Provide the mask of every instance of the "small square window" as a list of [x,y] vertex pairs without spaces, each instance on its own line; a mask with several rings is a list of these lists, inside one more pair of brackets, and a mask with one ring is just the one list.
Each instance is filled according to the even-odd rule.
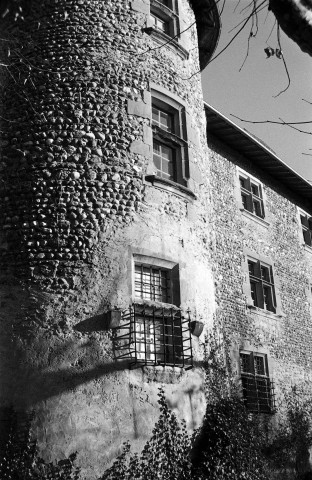
[[251,180],[251,178],[246,176],[240,175],[239,177],[241,192],[242,204],[244,209],[257,216],[257,217],[264,218],[264,208],[262,194],[262,189],[260,183],[258,184]]
[[171,285],[170,270],[163,269],[155,267],[136,263],[135,266],[135,297],[145,300],[162,302],[165,303],[171,303],[172,298],[171,291]]
[[248,266],[250,286],[250,290],[251,296],[254,306],[272,312],[276,313],[276,303],[274,283],[272,267],[270,265],[266,265],[259,261],[248,260]]
[[274,400],[273,383],[270,379],[269,375],[267,355],[249,351],[240,352],[240,366],[243,396],[246,407],[249,411],[257,413],[274,413]]
[[300,215],[302,231],[305,244],[309,246],[312,246],[312,217],[310,217],[306,214],[302,214]]

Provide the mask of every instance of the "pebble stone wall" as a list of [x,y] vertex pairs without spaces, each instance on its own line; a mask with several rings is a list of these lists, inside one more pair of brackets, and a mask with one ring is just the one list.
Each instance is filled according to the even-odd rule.
[[[267,353],[269,360],[270,375],[275,385],[276,403],[279,408],[278,414],[283,413],[283,394],[295,385],[303,389],[304,395],[311,396],[312,364],[311,337],[312,333],[311,314],[311,272],[312,250],[304,245],[298,208],[311,213],[311,207],[304,198],[289,191],[279,182],[275,180],[253,165],[248,159],[231,150],[219,141],[209,135],[208,144],[213,152],[210,157],[214,218],[213,228],[214,234],[213,246],[214,252],[213,258],[216,289],[216,320],[221,326],[227,339],[235,372],[239,372],[237,352],[239,348]],[[246,252],[253,252],[256,258],[262,257],[268,259],[274,267],[274,283],[281,302],[281,311],[277,314],[246,308],[247,300],[244,285],[249,282],[245,259]],[[244,213],[238,201],[240,194],[237,166],[262,183],[266,223],[258,220]]]
[[[96,478],[120,451],[123,441],[130,439],[135,449],[141,448],[157,418],[157,390],[161,382],[165,383],[169,404],[186,418],[189,429],[198,426],[204,411],[201,368],[186,373],[167,369],[130,372],[125,363],[115,362],[111,331],[104,328],[103,313],[115,308],[126,308],[131,301],[130,261],[133,251],[179,262],[182,306],[207,325],[212,321],[214,303],[212,275],[210,267],[210,232],[207,228],[209,208],[207,165],[208,155],[200,77],[194,74],[199,70],[196,28],[195,24],[181,36],[181,44],[188,55],[183,55],[171,46],[159,48],[159,43],[143,30],[148,24],[149,4],[147,0],[35,0],[23,3],[23,13],[3,15],[0,29],[8,40],[1,53],[10,66],[2,75],[1,108],[1,251],[1,348],[2,406],[12,402],[19,409],[34,409],[33,431],[41,453],[50,462],[78,450],[78,461],[88,478]],[[189,186],[195,195],[182,194],[174,188],[162,190],[145,181],[143,176],[151,169],[150,84],[156,85],[179,98],[185,106],[188,120]],[[188,0],[178,0],[181,30],[194,23],[194,14]],[[193,337],[195,359],[201,360],[202,342]]]

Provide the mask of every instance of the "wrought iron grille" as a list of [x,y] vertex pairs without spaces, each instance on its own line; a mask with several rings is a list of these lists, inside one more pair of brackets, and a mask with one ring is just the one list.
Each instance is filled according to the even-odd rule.
[[249,411],[259,413],[275,413],[275,404],[274,383],[267,377],[248,374],[242,374],[241,377],[242,382],[243,396],[246,407]]
[[122,318],[122,324],[119,328],[116,336],[116,340],[118,344],[118,359],[124,359],[129,358],[131,367],[146,365],[168,365],[176,367],[192,368],[192,351],[189,313],[184,317],[179,309],[136,304],[130,307],[124,314]]

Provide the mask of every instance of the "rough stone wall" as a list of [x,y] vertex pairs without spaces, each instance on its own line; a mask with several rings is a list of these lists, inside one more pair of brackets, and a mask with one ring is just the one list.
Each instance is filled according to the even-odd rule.
[[[214,290],[210,266],[210,241],[207,163],[208,153],[205,134],[205,122],[199,75],[191,77],[199,68],[195,25],[180,40],[191,55],[184,59],[172,48],[161,47],[142,30],[147,25],[149,2],[141,0],[35,0],[24,5],[24,20],[13,21],[9,14],[2,19],[2,31],[11,41],[7,59],[11,64],[2,96],[1,178],[3,185],[1,192],[1,325],[2,406],[12,402],[17,409],[35,409],[33,428],[42,455],[50,462],[78,450],[78,461],[89,478],[96,477],[119,452],[123,441],[129,439],[139,449],[149,434],[158,414],[156,401],[158,385],[165,383],[169,403],[193,428],[199,424],[205,408],[202,387],[202,370],[198,368],[187,372],[166,368],[129,371],[127,363],[115,361],[111,331],[105,327],[103,314],[111,309],[128,307],[132,299],[131,257],[134,252],[172,260],[180,265],[181,300],[183,309],[190,308],[192,318],[202,319],[207,327],[211,323],[214,307]],[[181,98],[187,109],[189,128],[190,185],[198,200],[173,188],[165,191],[145,181],[144,176],[151,164],[150,83],[156,84]],[[188,0],[179,0],[181,25],[189,25],[195,21]],[[202,358],[202,342],[193,337],[194,355],[198,365]]]
[[[306,394],[311,394],[311,362],[312,358],[311,337],[312,332],[311,319],[311,271],[312,251],[304,244],[298,212],[298,207],[309,212],[309,207],[303,198],[289,192],[286,188],[259,169],[254,167],[250,161],[212,138],[208,138],[208,145],[214,152],[211,156],[211,176],[213,212],[213,265],[216,287],[216,320],[225,333],[230,350],[234,346],[250,350],[263,351],[269,355],[270,376],[274,379],[277,405],[283,400],[283,392],[289,390],[292,385],[305,385]],[[248,273],[244,267],[244,253],[246,249],[253,252],[257,255],[271,259],[274,265],[274,281],[280,295],[282,315],[246,308],[246,293],[244,283],[249,282]],[[240,195],[237,166],[262,182],[266,224],[255,220],[241,211],[237,199]],[[234,361],[234,372],[238,368]]]

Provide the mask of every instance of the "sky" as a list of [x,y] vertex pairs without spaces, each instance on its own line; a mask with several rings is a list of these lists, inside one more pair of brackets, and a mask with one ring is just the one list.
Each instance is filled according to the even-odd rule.
[[[239,71],[246,55],[251,22],[245,28],[225,51],[208,65],[202,74],[202,81],[205,101],[239,126],[254,134],[272,149],[279,158],[306,179],[312,182],[312,135],[300,133],[287,126],[276,125],[268,123],[262,124],[254,124],[240,121],[231,115],[235,115],[245,120],[258,121],[268,120],[277,121],[281,118],[286,122],[312,121],[312,105],[302,100],[312,101],[312,57],[305,53],[281,31],[280,37],[283,54],[290,76],[290,86],[285,92],[274,98],[288,83],[283,61],[275,56],[267,58],[264,49],[268,46],[278,49],[277,29],[274,25],[274,16],[265,9],[258,16],[258,32],[256,37],[250,39],[249,53],[243,68]],[[242,10],[251,0],[241,0],[235,11],[238,0],[225,0],[225,7],[221,17],[221,35],[214,56],[220,51],[235,34],[238,29],[228,33],[233,28],[249,15]],[[311,125],[303,125],[298,128],[312,132],[312,122]],[[272,34],[269,38],[273,26]]]

